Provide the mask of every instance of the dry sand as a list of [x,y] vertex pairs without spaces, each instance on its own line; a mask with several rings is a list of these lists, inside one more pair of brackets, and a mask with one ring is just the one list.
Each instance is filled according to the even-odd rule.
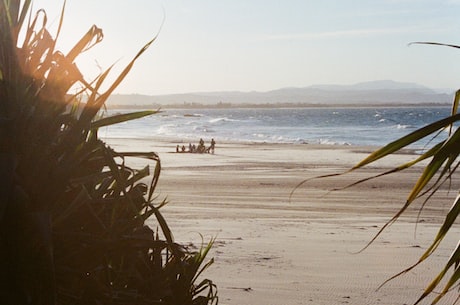
[[[290,194],[302,180],[321,175],[345,171],[367,155],[374,148],[343,146],[288,145],[218,143],[215,155],[174,153],[176,143],[169,142],[132,140],[107,141],[120,151],[133,150],[157,151],[162,159],[162,171],[157,191],[159,198],[167,198],[170,203],[162,210],[178,242],[197,246],[201,244],[201,233],[207,241],[216,236],[215,244],[208,258],[214,257],[215,263],[203,274],[218,286],[220,304],[234,305],[343,304],[413,304],[447,258],[458,240],[458,227],[454,229],[432,258],[415,269],[377,289],[385,280],[417,261],[434,237],[442,217],[449,208],[459,188],[458,178],[452,182],[452,192],[441,190],[421,214],[419,225],[415,226],[419,204],[389,228],[365,251],[358,253],[401,206],[420,171],[420,167],[395,175],[370,181],[348,189],[330,192],[333,188],[342,187],[361,178],[381,172],[398,162],[405,162],[415,157],[409,153],[399,154],[359,171],[338,177],[309,180],[297,189],[289,201]],[[457,291],[440,304],[452,304]],[[130,164],[145,164],[145,160],[132,160]]]

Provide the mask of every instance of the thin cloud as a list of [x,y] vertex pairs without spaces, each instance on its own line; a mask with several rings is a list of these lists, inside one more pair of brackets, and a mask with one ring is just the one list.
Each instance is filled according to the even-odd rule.
[[418,27],[412,27],[410,28],[393,28],[371,29],[341,30],[337,31],[315,32],[311,33],[286,34],[276,35],[268,35],[262,38],[262,40],[308,40],[319,39],[351,37],[358,37],[378,35],[388,35],[412,33],[416,33],[420,32],[424,33],[431,32],[438,32],[443,30],[441,29],[433,29],[429,30]]
[[423,1],[417,0],[386,0],[387,3],[394,4],[421,4],[419,3],[433,4],[437,6],[445,4],[452,4],[456,5],[460,4],[460,0],[441,0],[443,1],[437,0],[427,0]]

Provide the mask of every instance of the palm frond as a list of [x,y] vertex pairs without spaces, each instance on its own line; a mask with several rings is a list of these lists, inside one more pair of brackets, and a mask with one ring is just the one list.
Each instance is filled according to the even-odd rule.
[[[414,160],[398,166],[391,170],[375,176],[358,181],[347,186],[352,186],[374,178],[390,174],[412,167],[423,160],[430,160],[411,190],[404,204],[398,211],[377,233],[363,249],[363,250],[373,243],[380,234],[400,217],[415,200],[423,194],[428,194],[427,200],[433,196],[445,182],[449,180],[454,172],[458,169],[460,149],[460,128],[454,126],[460,119],[458,108],[460,97],[460,91],[456,91],[453,103],[451,116],[428,125],[413,132],[377,150],[349,170],[354,171],[385,157],[426,137],[432,135],[436,138],[440,137],[442,131],[449,130],[448,136],[432,146],[430,149]],[[415,304],[419,303],[432,293],[438,286],[449,270],[453,268],[454,272],[438,296],[431,303],[436,304],[453,286],[459,282],[460,274],[458,267],[460,260],[460,250],[458,245],[451,257],[438,275],[427,287]],[[430,257],[436,250],[441,242],[452,227],[460,212],[460,197],[457,196],[432,243],[415,264],[395,275],[383,283],[382,286],[393,279],[411,270]]]

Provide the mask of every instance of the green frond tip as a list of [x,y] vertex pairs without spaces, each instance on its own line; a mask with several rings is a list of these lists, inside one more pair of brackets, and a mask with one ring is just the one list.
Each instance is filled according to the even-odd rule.
[[460,114],[456,114],[441,120],[435,122],[417,130],[401,138],[394,141],[372,153],[366,158],[353,167],[352,170],[359,168],[376,161],[414,143],[434,133],[447,127],[460,120]]

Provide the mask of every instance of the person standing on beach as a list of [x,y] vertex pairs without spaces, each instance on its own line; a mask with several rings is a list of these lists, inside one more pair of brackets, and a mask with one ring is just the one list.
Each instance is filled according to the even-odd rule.
[[216,143],[214,139],[212,138],[211,140],[210,151],[213,155],[214,154],[215,146]]

